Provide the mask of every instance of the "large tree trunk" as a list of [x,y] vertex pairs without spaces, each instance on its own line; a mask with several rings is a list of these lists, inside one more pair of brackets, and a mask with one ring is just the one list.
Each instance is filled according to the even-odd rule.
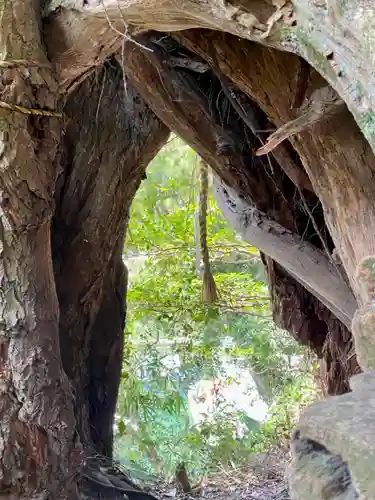
[[[81,448],[111,454],[111,430],[122,356],[124,308],[121,298],[126,286],[121,249],[129,206],[147,164],[166,139],[169,127],[183,137],[212,167],[217,175],[250,206],[258,226],[258,237],[265,226],[280,237],[281,247],[303,241],[299,254],[299,272],[281,250],[265,252],[276,317],[302,341],[309,343],[327,361],[329,377],[343,380],[331,386],[331,393],[347,390],[347,378],[358,368],[351,352],[352,339],[348,330],[354,302],[349,287],[360,304],[374,300],[366,287],[360,288],[354,273],[362,258],[375,253],[374,154],[375,149],[373,56],[374,12],[370,2],[286,2],[275,0],[251,2],[145,0],[53,0],[41,2],[45,13],[44,30],[48,59],[39,37],[39,4],[31,0],[6,0],[0,4],[0,182],[1,315],[3,332],[0,352],[2,417],[0,425],[3,442],[0,453],[0,491],[6,498],[45,498],[45,490],[54,498],[77,498],[76,484],[83,456]],[[261,129],[289,126],[298,112],[291,107],[298,92],[300,61],[301,54],[320,74],[312,70],[306,91],[308,115],[312,113],[316,123],[300,129],[269,158],[254,156],[264,141],[248,118],[255,117]],[[371,306],[356,314],[353,324],[361,366],[367,369],[375,365]],[[329,272],[321,282],[301,268],[315,254]],[[122,75],[114,61],[93,73],[115,51],[132,83],[124,94]],[[147,32],[130,42],[139,30],[181,31],[170,37]],[[323,86],[333,100],[317,102],[315,91]],[[57,104],[65,102],[67,119],[56,116]],[[158,117],[137,97],[135,87]],[[197,74],[196,56],[206,69]],[[333,293],[333,283],[340,283],[340,293]],[[345,100],[347,109],[326,82]],[[304,320],[300,329],[295,308]],[[269,250],[276,248],[268,234]],[[336,116],[329,116],[334,103]],[[340,260],[334,263],[334,248]],[[339,363],[343,356],[353,361]],[[238,112],[238,101],[246,112]],[[181,56],[187,66],[180,68]]]
[[1,99],[8,107],[0,106],[1,170],[1,308],[2,334],[1,347],[1,419],[0,492],[6,498],[44,499],[46,490],[54,498],[77,498],[77,485],[84,456],[95,451],[110,456],[112,449],[112,428],[122,360],[126,275],[122,260],[122,249],[130,205],[147,165],[167,139],[169,131],[153,114],[130,86],[124,91],[122,73],[115,60],[95,73],[71,95],[64,109],[67,117],[63,139],[60,144],[62,119],[56,112],[58,101],[57,88],[38,37],[38,12],[34,12],[34,1],[6,2],[0,8],[0,49],[9,62],[0,66],[1,84]]
[[[54,193],[57,171],[53,161],[60,140],[61,119],[53,116],[57,107],[56,85],[39,39],[38,18],[34,0],[23,0],[19,2],[2,2],[0,6],[0,54],[10,62],[0,66],[0,102],[46,111],[39,113],[23,109],[0,107],[0,188],[1,192],[0,231],[1,265],[1,298],[0,313],[1,331],[0,350],[1,400],[0,490],[3,498],[43,499],[47,490],[53,498],[77,498],[76,477],[81,463],[70,386],[62,367],[59,343],[59,309],[52,267],[50,229],[54,206]],[[33,61],[31,68],[21,62],[25,61]]]
[[114,59],[90,76],[70,97],[65,107],[68,122],[59,157],[60,175],[57,182],[56,209],[53,224],[53,259],[60,310],[60,337],[63,365],[73,387],[75,398],[75,411],[80,437],[88,454],[93,451],[110,457],[112,450],[112,429],[121,370],[125,313],[126,271],[122,261],[122,252],[130,205],[143,176],[147,165],[167,139],[170,131],[156,118],[128,83],[125,93],[121,69]]

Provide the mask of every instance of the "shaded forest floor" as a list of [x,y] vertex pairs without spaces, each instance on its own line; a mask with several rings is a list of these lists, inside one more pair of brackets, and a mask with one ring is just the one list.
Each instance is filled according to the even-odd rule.
[[285,478],[285,469],[289,460],[289,454],[281,450],[274,451],[269,453],[259,455],[250,459],[248,465],[237,469],[232,469],[228,471],[224,470],[209,477],[204,481],[201,487],[191,494],[185,494],[179,491],[178,486],[171,484],[165,485],[159,484],[157,488],[153,488],[153,492],[161,500],[253,500],[289,500]]

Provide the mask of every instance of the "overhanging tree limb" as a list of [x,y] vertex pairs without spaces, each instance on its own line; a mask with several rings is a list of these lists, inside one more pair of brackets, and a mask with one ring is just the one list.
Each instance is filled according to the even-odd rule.
[[339,275],[328,259],[321,251],[275,222],[271,220],[263,213],[239,198],[232,189],[225,185],[215,177],[214,184],[214,193],[219,206],[230,225],[237,230],[244,240],[253,245],[284,267],[288,272],[312,293],[350,329],[352,318],[357,307],[357,303],[350,289]]
[[373,10],[362,8],[361,3],[329,1],[328,10],[325,2],[268,0],[254,2],[245,10],[240,3],[217,0],[187,0],[180,2],[169,0],[87,0],[82,7],[81,0],[53,0],[45,13],[48,17],[46,24],[46,39],[51,59],[55,65],[61,84],[61,91],[65,92],[78,80],[117,49],[138,30],[179,31],[191,28],[205,28],[227,32],[266,45],[295,53],[303,57],[320,73],[345,101],[374,150],[375,142],[374,112],[375,108],[375,82],[372,78],[374,59],[368,39],[374,34]]

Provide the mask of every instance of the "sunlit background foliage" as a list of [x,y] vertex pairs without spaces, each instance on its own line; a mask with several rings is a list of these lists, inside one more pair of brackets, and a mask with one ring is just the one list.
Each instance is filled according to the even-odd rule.
[[[196,154],[175,136],[153,161],[132,205],[129,229],[124,251],[124,259],[130,271],[127,310],[125,353],[117,416],[116,437],[116,456],[140,478],[155,477],[170,479],[178,463],[185,461],[191,477],[197,478],[223,467],[235,467],[245,462],[252,453],[265,450],[287,437],[300,409],[315,397],[314,361],[292,338],[273,323],[263,268],[258,251],[241,240],[226,223],[213,198],[209,197],[208,230],[208,243],[213,272],[219,292],[218,306],[208,308],[202,304],[199,254],[196,243],[197,191],[199,186]],[[247,404],[235,408],[225,400],[216,403],[215,411],[197,424],[192,417],[189,397],[197,383],[203,380],[219,380],[232,392],[240,383],[234,373],[248,376]],[[260,406],[268,411],[262,417],[256,409]],[[238,435],[238,425],[243,431]]]

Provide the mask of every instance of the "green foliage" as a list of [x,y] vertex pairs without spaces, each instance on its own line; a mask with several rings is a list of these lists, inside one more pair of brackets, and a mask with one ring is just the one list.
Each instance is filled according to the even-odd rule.
[[[220,296],[217,306],[208,308],[201,303],[201,280],[198,275],[194,224],[197,209],[196,196],[197,189],[196,154],[175,137],[153,161],[133,203],[125,251],[125,255],[130,271],[130,285],[127,298],[128,304],[126,351],[118,409],[120,420],[117,439],[117,454],[120,459],[147,473],[171,476],[178,462],[185,461],[192,477],[214,470],[220,465],[234,465],[243,462],[251,451],[265,448],[290,428],[298,407],[312,390],[312,378],[309,373],[298,373],[291,368],[292,359],[303,354],[303,350],[284,332],[276,328],[272,321],[263,269],[257,250],[243,243],[227,225],[211,195],[209,200],[208,229],[208,244],[215,279]],[[243,413],[219,405],[213,418],[196,427],[192,425],[188,404],[188,391],[198,380],[225,377],[227,384],[237,383],[226,371],[224,360],[229,360],[236,366],[251,372],[261,397],[270,405],[270,417],[263,425]],[[247,431],[243,439],[236,440],[235,429],[239,420],[246,425]]]

